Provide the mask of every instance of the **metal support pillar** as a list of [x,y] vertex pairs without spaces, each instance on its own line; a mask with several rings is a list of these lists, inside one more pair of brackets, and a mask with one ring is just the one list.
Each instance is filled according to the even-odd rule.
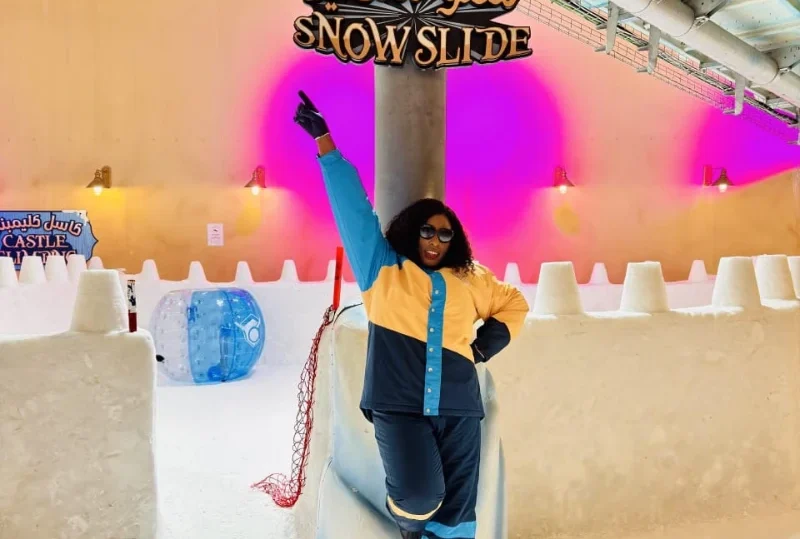
[[722,112],[725,114],[732,114],[738,116],[743,112],[744,104],[745,92],[748,82],[743,76],[737,73],[734,73],[734,82],[735,86],[734,88],[735,104],[733,109],[727,109]]
[[653,25],[650,25],[648,33],[648,44],[646,49],[648,52],[648,65],[642,68],[638,68],[636,72],[643,73],[647,73],[651,74],[656,71],[659,51],[661,40],[661,30]]
[[375,206],[377,215],[384,231],[394,216],[411,203],[422,198],[444,199],[446,118],[446,70],[420,70],[409,58],[403,67],[375,66]]

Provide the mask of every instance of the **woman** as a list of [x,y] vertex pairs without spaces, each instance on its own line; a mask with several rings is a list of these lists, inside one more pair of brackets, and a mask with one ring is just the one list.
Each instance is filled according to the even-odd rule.
[[[360,409],[372,424],[386,474],[387,508],[399,526],[403,539],[473,539],[476,531],[476,513],[481,427],[484,414],[475,364],[486,361],[503,349],[520,330],[530,307],[518,289],[498,281],[489,270],[473,262],[469,241],[456,215],[441,202],[424,198],[405,209],[392,221],[385,237],[355,168],[337,150],[324,119],[305,94],[300,92],[301,101],[294,120],[316,140],[323,178],[339,233],[362,295],[369,322],[368,355]],[[472,343],[474,323],[479,319],[484,321]]]

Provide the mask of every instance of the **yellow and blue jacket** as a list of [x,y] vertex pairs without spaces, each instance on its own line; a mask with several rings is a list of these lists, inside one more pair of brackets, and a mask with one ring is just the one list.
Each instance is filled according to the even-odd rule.
[[[335,221],[362,297],[368,320],[368,352],[363,392],[360,406],[366,417],[371,418],[369,411],[422,413],[427,416],[484,416],[475,363],[486,361],[503,349],[519,332],[529,311],[525,298],[515,287],[501,282],[486,268],[477,264],[474,273],[459,274],[447,267],[436,271],[421,267],[394,251],[382,233],[379,222],[354,166],[344,158],[338,149],[318,157]],[[472,343],[474,324],[480,319],[484,321]]]

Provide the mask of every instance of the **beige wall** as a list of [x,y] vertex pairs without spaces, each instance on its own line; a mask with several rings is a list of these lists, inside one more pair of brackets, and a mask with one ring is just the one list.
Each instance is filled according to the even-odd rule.
[[[184,278],[191,260],[201,260],[210,279],[232,279],[237,260],[249,260],[255,279],[275,279],[285,258],[295,258],[301,278],[321,279],[337,241],[329,216],[307,200],[311,191],[318,202],[322,186],[317,177],[306,178],[304,190],[295,190],[288,180],[257,199],[241,188],[264,155],[259,115],[270,112],[265,104],[290,66],[313,53],[297,50],[291,42],[291,19],[308,11],[300,1],[99,1],[72,2],[0,0],[0,209],[87,209],[99,241],[96,252],[108,266],[138,271],[143,260],[154,257],[164,278]],[[480,207],[480,193],[451,198],[470,228],[479,259],[501,273],[507,261],[519,261],[524,280],[535,280],[542,260],[574,259],[580,281],[587,279],[594,261],[606,261],[612,280],[621,281],[628,260],[660,259],[668,280],[685,278],[693,258],[705,259],[711,271],[720,255],[800,252],[800,196],[788,170],[800,162],[800,152],[741,119],[727,117],[679,91],[633,70],[527,18],[517,19],[532,26],[534,56],[525,62],[548,86],[564,116],[565,164],[580,188],[564,198],[541,190],[529,193],[524,211],[513,216],[508,236],[501,238],[483,233],[485,222],[503,218],[500,205]],[[710,151],[708,159],[750,183],[723,196],[698,189],[702,148],[710,139],[731,138],[733,155]],[[115,187],[98,198],[84,187],[102,165],[112,166]],[[225,248],[206,248],[206,223],[225,223]],[[756,153],[747,160],[736,165],[741,153]],[[283,108],[272,112],[287,115],[288,130],[291,111]],[[278,170],[266,163],[268,176]]]

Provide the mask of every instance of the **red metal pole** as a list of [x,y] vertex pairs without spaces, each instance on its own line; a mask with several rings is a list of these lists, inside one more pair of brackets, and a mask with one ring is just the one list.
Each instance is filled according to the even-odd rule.
[[136,303],[135,280],[133,279],[127,279],[127,293],[128,311],[129,331],[132,333],[136,332],[138,328],[137,313]]
[[338,246],[336,252],[335,275],[333,305],[334,313],[338,308],[340,303],[342,279],[343,259],[343,247]]

